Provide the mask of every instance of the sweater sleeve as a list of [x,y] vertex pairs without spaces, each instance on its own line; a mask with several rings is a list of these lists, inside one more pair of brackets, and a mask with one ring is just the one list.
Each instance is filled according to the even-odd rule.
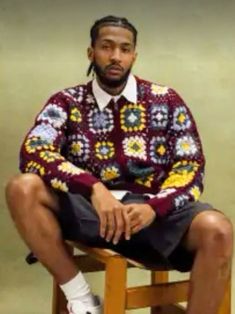
[[50,98],[42,110],[35,119],[35,123],[26,136],[22,144],[20,152],[20,170],[24,173],[35,173],[43,179],[45,183],[55,189],[66,192],[79,193],[85,196],[90,195],[92,186],[95,183],[100,181],[88,172],[83,169],[77,167],[67,160],[62,154],[63,147],[66,142],[66,135],[68,118],[68,107],[69,105],[68,100],[62,92],[54,95]]
[[169,92],[169,121],[168,142],[170,154],[170,161],[167,173],[156,196],[148,201],[148,202],[153,208],[159,216],[164,216],[168,214],[172,211],[179,210],[189,202],[197,201],[199,198],[203,190],[203,183],[205,160],[197,128],[193,117],[189,109],[179,95],[174,90],[170,89]]

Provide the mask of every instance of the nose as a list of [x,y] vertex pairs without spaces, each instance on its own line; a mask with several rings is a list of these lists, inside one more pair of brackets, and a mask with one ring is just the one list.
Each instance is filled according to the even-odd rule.
[[112,50],[111,58],[110,56],[111,61],[116,62],[120,62],[121,60],[121,54],[120,49],[116,48]]

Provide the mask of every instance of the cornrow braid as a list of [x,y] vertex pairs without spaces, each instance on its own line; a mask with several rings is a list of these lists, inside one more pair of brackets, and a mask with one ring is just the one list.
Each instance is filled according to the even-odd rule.
[[[129,30],[133,33],[134,45],[136,45],[137,39],[137,35],[138,33],[136,29],[126,18],[109,15],[110,16],[106,16],[98,20],[96,20],[90,30],[91,46],[94,47],[96,39],[97,39],[99,33],[99,29],[104,26],[112,26],[121,27],[125,28]],[[87,76],[89,76],[93,69],[93,63],[91,63],[87,71]]]

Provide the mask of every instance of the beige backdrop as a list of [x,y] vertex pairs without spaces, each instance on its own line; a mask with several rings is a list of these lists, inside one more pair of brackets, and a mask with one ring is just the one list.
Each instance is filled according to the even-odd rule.
[[[235,167],[235,108],[234,101],[235,71],[235,28],[234,19],[235,5],[233,1],[202,1],[175,0],[170,1],[144,0],[109,0],[86,1],[78,0],[39,1],[27,0],[0,0],[0,167],[0,248],[0,313],[10,314],[29,313],[41,314],[49,312],[50,280],[45,271],[38,264],[30,268],[22,261],[27,250],[19,239],[7,213],[3,193],[4,186],[9,177],[17,172],[19,146],[26,131],[31,124],[35,115],[50,95],[56,91],[86,80],[86,71],[88,64],[86,56],[86,49],[89,44],[89,30],[94,20],[108,14],[113,14],[128,17],[136,26],[139,31],[138,46],[138,59],[134,69],[135,74],[147,79],[173,87],[179,92],[191,109],[196,119],[204,146],[207,162],[204,199],[223,211],[234,221],[235,217],[235,193],[234,189]],[[99,279],[96,284],[93,279],[91,284],[99,289]]]

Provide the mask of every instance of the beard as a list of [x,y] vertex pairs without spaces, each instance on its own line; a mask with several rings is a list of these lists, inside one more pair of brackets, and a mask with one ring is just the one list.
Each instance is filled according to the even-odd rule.
[[[93,65],[93,69],[98,78],[103,85],[108,87],[111,88],[116,88],[121,86],[126,82],[131,71],[131,67],[125,72],[123,74],[120,78],[114,79],[112,79],[106,76],[105,70],[104,70],[97,64],[95,60],[94,60],[92,64]],[[109,64],[108,68],[110,66]],[[114,65],[116,64],[111,64]]]

